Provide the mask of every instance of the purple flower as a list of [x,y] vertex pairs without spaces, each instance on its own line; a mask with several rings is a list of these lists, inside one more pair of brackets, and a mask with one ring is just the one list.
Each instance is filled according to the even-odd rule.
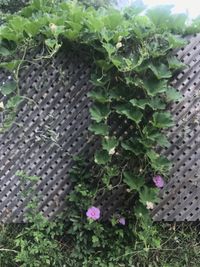
[[126,223],[125,218],[124,217],[120,217],[118,221],[121,225],[125,225]]
[[87,217],[93,220],[98,220],[100,217],[100,209],[96,207],[93,206],[91,207],[87,210],[86,215]]
[[162,177],[160,176],[155,176],[153,179],[154,184],[155,182],[156,187],[161,188],[164,186],[164,181]]

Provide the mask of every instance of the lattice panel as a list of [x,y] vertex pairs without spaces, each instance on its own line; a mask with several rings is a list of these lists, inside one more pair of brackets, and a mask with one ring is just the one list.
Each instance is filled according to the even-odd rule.
[[[20,179],[15,175],[18,170],[24,170],[30,175],[36,175],[40,177],[40,181],[36,184],[35,189],[40,198],[39,210],[48,218],[53,218],[67,207],[65,199],[72,187],[68,174],[73,162],[73,156],[84,151],[89,158],[93,155],[94,148],[98,146],[98,141],[88,142],[90,136],[87,128],[90,123],[89,110],[90,103],[87,97],[87,93],[91,88],[89,81],[91,66],[89,61],[83,50],[79,49],[79,53],[75,52],[70,48],[66,48],[66,54],[63,50],[53,59],[39,60],[27,63],[20,74],[20,91],[28,97],[21,103],[15,123],[10,130],[1,136],[0,147],[0,222],[22,222],[26,206],[30,199],[22,197],[22,191]],[[172,85],[182,93],[184,100],[169,107],[174,115],[176,125],[166,132],[171,143],[170,147],[160,151],[173,161],[173,167],[171,171],[169,181],[159,195],[161,199],[151,214],[156,221],[163,220],[169,221],[196,220],[200,218],[199,205],[200,151],[199,133],[200,129],[200,103],[199,99],[200,69],[200,35],[189,38],[189,45],[177,52],[177,56],[189,66],[172,81]],[[96,202],[102,209],[104,217],[108,216],[118,208],[126,199],[125,188],[116,186],[114,190],[105,195],[101,193],[96,197]],[[112,125],[112,129],[120,135],[127,135],[129,126],[126,120]],[[0,75],[0,83],[4,82],[7,74],[2,71]],[[31,53],[28,58],[34,58]],[[31,186],[28,182],[27,187]]]
[[170,173],[170,179],[169,181],[161,192],[161,200],[152,213],[154,220],[158,221],[162,220],[169,221],[175,220],[176,221],[194,221],[200,219],[200,166],[200,34],[189,38],[189,44],[184,48],[177,52],[177,56],[181,61],[187,65],[186,69],[177,75],[171,84],[183,95],[183,102],[173,104],[170,108],[173,114],[176,124],[176,125],[166,132],[171,144],[169,148],[162,151],[173,163],[173,166]]
[[[52,60],[35,61],[34,64],[30,63],[20,74],[21,81],[20,88],[29,97],[20,106],[16,121],[12,128],[7,132],[1,136],[0,149],[0,180],[1,184],[0,191],[0,221],[7,222],[19,222],[23,220],[23,215],[26,208],[29,198],[23,199],[21,194],[20,179],[15,175],[18,170],[24,170],[29,175],[36,175],[41,177],[35,189],[38,194],[42,196],[40,202],[40,209],[46,217],[53,218],[57,214],[65,207],[66,203],[65,199],[70,189],[70,182],[68,178],[68,172],[72,165],[72,157],[84,150],[89,155],[92,148],[92,144],[88,145],[88,133],[87,128],[90,121],[88,108],[90,104],[88,99],[87,94],[90,89],[89,80],[91,66],[82,55],[82,61],[79,55],[85,52],[80,50],[80,54],[74,53],[68,50],[67,53],[63,52],[59,54]],[[1,73],[1,83],[5,77],[4,73]]]

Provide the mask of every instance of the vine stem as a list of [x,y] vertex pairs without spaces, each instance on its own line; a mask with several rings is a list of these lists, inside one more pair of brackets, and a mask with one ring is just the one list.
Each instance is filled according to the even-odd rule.
[[26,54],[27,50],[27,46],[25,46],[24,52],[19,64],[18,64],[15,75],[15,78],[17,86],[17,95],[20,96],[19,80],[19,73],[21,65],[24,61]]
[[18,251],[12,249],[0,248],[0,252],[1,251],[11,252],[18,253]]

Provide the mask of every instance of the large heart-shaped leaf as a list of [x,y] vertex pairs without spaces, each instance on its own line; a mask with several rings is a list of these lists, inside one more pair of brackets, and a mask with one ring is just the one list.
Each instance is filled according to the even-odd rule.
[[145,186],[143,186],[143,187],[139,194],[139,198],[140,202],[144,205],[146,205],[147,202],[153,202],[158,201],[158,189],[156,188],[152,188]]
[[161,99],[157,97],[158,98],[146,99],[134,99],[130,100],[130,102],[132,105],[141,109],[145,109],[146,106],[148,106],[152,108],[153,110],[164,109],[166,108],[166,106],[162,101]]
[[8,95],[14,92],[16,88],[17,87],[16,82],[12,81],[10,82],[8,82],[0,86],[0,92],[4,95]]
[[164,6],[157,6],[152,8],[148,10],[147,11],[148,16],[155,25],[159,28],[166,28],[171,19],[171,10],[173,6],[174,5],[166,5]]
[[166,92],[165,95],[166,93],[166,97],[168,101],[180,101],[184,98],[183,97],[180,92],[175,89],[176,88],[169,87]]
[[133,121],[137,124],[142,120],[143,114],[137,107],[134,107],[130,104],[120,104],[122,105],[118,105],[114,108],[116,108],[117,113],[124,115],[129,119]]
[[145,89],[149,96],[156,96],[157,94],[165,92],[167,88],[167,80],[158,80],[154,78],[152,78],[145,80],[143,83],[143,85]]
[[123,180],[130,188],[132,190],[140,191],[141,188],[145,183],[144,177],[137,177],[130,172],[126,171],[123,174]]
[[160,128],[164,128],[162,129],[172,127],[174,124],[171,113],[167,112],[157,112],[153,114],[153,122],[152,122],[155,127]]
[[105,165],[110,159],[110,155],[109,157],[108,151],[104,150],[100,150],[96,152],[95,155],[94,161],[99,165]]
[[152,168],[157,172],[159,173],[163,173],[167,172],[170,168],[171,166],[171,162],[165,157],[160,155],[154,151],[152,150],[151,150],[146,153],[148,154],[146,154],[149,159],[151,163]]
[[3,46],[0,46],[0,55],[5,56],[9,56],[11,53],[12,52]]
[[92,99],[98,102],[103,103],[109,102],[109,100],[108,96],[107,96],[105,91],[103,89],[99,88],[100,89],[92,90],[92,91],[88,93],[88,96]]
[[121,142],[122,149],[123,148],[128,151],[130,151],[136,155],[137,156],[143,154],[145,152],[144,147],[139,141],[132,138],[129,138],[131,139]]
[[105,119],[107,119],[108,116],[110,112],[110,110],[108,106],[108,105],[97,103],[99,104],[94,104],[90,109],[90,111],[92,119],[96,121],[96,122],[100,122]]
[[93,132],[98,135],[108,136],[109,132],[109,129],[107,125],[102,123],[93,123],[89,128],[90,131]]
[[14,96],[8,100],[8,101],[6,105],[6,109],[13,109],[17,108],[17,107],[23,99],[23,97],[17,95],[15,96]]
[[132,99],[131,101],[130,99],[130,103],[135,107],[137,107],[141,109],[145,109],[146,106],[149,105],[150,101],[149,99],[138,99],[140,100],[136,99]]
[[102,142],[102,146],[104,150],[107,150],[110,155],[114,154],[114,151],[115,149],[118,145],[119,141],[114,137],[107,137],[109,138],[104,138]]
[[104,47],[108,54],[109,58],[111,58],[112,54],[114,54],[116,51],[117,50],[115,46],[114,46],[110,43],[103,43],[103,47]]
[[169,67],[170,69],[175,70],[179,69],[179,70],[184,68],[187,66],[179,60],[178,61],[177,57],[173,56],[171,56],[167,58]]
[[159,132],[158,131],[156,128],[152,127],[145,127],[143,130],[143,131],[145,134],[145,136],[156,144],[162,147],[169,147],[170,144],[166,137],[167,136]]
[[151,64],[153,63],[149,64],[149,67],[158,79],[169,78],[172,76],[172,73],[171,73],[166,65],[162,63],[160,64]]
[[187,43],[186,39],[184,39],[179,36],[169,33],[167,34],[167,38],[171,48],[176,49],[174,48],[179,48],[184,47]]
[[13,71],[17,69],[19,65],[19,63],[20,65],[22,61],[20,60],[11,60],[13,61],[6,62],[2,62],[0,63],[0,67],[5,68],[10,71]]

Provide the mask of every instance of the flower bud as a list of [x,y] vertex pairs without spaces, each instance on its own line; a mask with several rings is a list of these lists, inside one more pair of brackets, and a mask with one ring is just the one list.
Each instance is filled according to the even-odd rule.
[[52,32],[55,32],[57,28],[57,27],[54,23],[50,23],[49,26]]

